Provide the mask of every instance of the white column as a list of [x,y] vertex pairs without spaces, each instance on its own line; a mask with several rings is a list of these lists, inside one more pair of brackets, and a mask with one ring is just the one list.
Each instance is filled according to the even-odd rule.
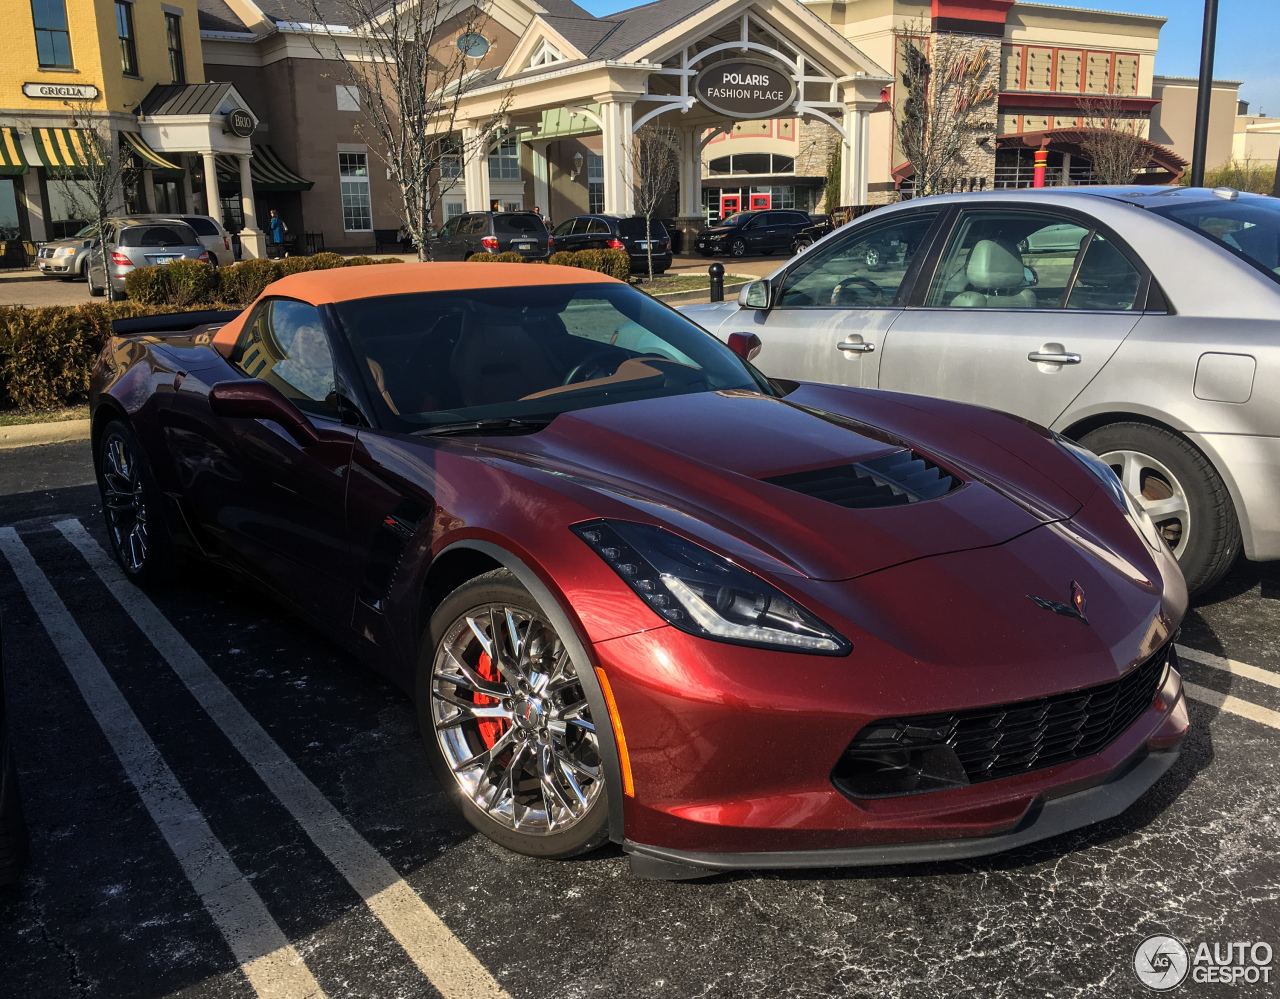
[[846,135],[842,138],[839,198],[837,204],[833,205],[829,198],[826,207],[827,211],[838,206],[850,206],[856,204],[857,191],[856,186],[857,167],[861,151],[855,111],[851,108],[846,107],[843,116],[842,125]]
[[620,200],[618,196],[619,182],[622,171],[623,143],[621,133],[621,124],[618,103],[611,101],[605,101],[600,104],[602,127],[602,146],[604,210],[607,214],[621,212]]
[[700,135],[701,127],[681,129],[679,154],[680,158],[680,186],[679,211],[682,218],[702,218],[702,169]]
[[240,234],[244,257],[266,257],[266,240],[262,231],[256,227],[256,212],[252,189],[252,181],[250,165],[250,155],[238,154],[241,189],[240,194],[244,226]]
[[856,205],[865,205],[869,203],[869,161],[870,139],[870,110],[860,109],[855,112],[858,141],[857,174],[855,186]]
[[215,157],[212,151],[202,153],[204,168],[204,195],[206,203],[206,213],[222,224],[223,219],[221,208]]
[[620,194],[621,211],[626,215],[633,215],[635,211],[635,175],[632,157],[633,140],[634,104],[630,102],[621,103],[620,121],[623,144],[622,173],[619,179],[621,189]]
[[186,211],[197,214],[191,182],[192,167],[188,157],[184,156],[178,157],[178,162],[184,167],[182,181],[183,200],[182,204]]
[[549,163],[547,157],[547,150],[550,140],[540,140],[529,143],[532,151],[531,168],[533,179],[533,191],[534,207],[540,207],[544,216],[550,217],[550,190]]
[[467,211],[487,211],[490,205],[487,138],[477,127],[465,126],[463,130],[463,174],[465,189],[465,201]]

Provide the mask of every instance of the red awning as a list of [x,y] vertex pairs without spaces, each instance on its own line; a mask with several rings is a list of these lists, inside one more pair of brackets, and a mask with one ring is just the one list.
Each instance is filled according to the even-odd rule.
[[1077,118],[1085,112],[1082,103],[1100,100],[1115,101],[1123,111],[1148,114],[1162,101],[1157,98],[1133,97],[1118,97],[1114,95],[1014,91],[998,93],[998,109],[1007,112],[1018,112],[1037,111],[1049,114],[1060,114],[1067,111]]
[[[1083,136],[1091,130],[1083,128],[1064,128],[1033,132],[1002,135],[996,138],[996,149],[1013,149],[1020,148],[1037,149],[1046,148],[1088,158],[1081,143]],[[1142,139],[1149,156],[1147,167],[1154,166],[1168,171],[1172,178],[1170,184],[1179,180],[1188,165],[1187,161],[1167,147]],[[1140,176],[1138,183],[1144,182]],[[1162,182],[1162,178],[1154,182]]]

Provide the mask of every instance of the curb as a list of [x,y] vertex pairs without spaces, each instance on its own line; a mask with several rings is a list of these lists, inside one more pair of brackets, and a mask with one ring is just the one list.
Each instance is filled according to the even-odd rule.
[[0,427],[0,450],[39,445],[85,440],[90,437],[90,420],[83,419],[48,423],[20,425]]
[[[668,304],[699,301],[704,298],[709,298],[709,288],[705,288],[652,296],[658,300]],[[737,294],[751,281],[743,281],[738,283],[724,286],[724,293],[726,301],[736,298]]]

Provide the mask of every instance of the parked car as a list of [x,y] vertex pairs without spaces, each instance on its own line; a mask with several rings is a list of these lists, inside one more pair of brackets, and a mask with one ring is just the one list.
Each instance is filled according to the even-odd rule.
[[37,252],[37,266],[42,276],[55,277],[67,280],[87,277],[90,250],[94,245],[94,236],[98,227],[95,223],[86,226],[70,237],[44,243]]
[[465,260],[474,253],[518,252],[530,259],[546,259],[551,255],[550,236],[541,217],[532,211],[522,212],[470,212],[450,220],[438,231],[433,230],[427,244],[428,255],[432,261],[450,261]]
[[810,214],[808,217],[811,224],[798,232],[793,238],[792,247],[792,255],[796,254],[807,248],[831,232],[835,228],[829,214]]
[[27,854],[28,838],[18,784],[18,778],[5,699],[3,657],[0,652],[0,885],[8,884],[17,878]]
[[151,220],[171,219],[186,223],[194,230],[203,246],[209,251],[211,264],[215,266],[228,266],[235,263],[236,258],[231,235],[217,219],[203,215],[180,214],[169,216],[134,216]]
[[1095,187],[957,195],[909,201],[840,229],[729,304],[687,307],[688,315],[723,338],[740,331],[760,337],[760,367],[772,376],[817,380],[933,396],[1006,410],[1078,440],[1107,460],[1156,522],[1178,558],[1193,593],[1219,581],[1241,550],[1252,560],[1280,559],[1280,281],[1280,200],[1230,191],[1160,187]]
[[629,253],[633,273],[648,273],[650,250],[654,274],[663,274],[672,262],[671,240],[663,223],[657,219],[646,221],[643,217],[595,214],[575,216],[558,224],[552,232],[555,251],[576,251],[584,249],[622,249]]
[[624,846],[638,875],[685,878],[733,868],[863,865],[977,856],[1021,845],[1120,814],[1173,764],[1188,721],[1172,642],[1186,610],[1185,584],[1166,544],[1105,463],[1028,422],[971,406],[842,387],[769,381],[749,364],[750,336],[725,346],[676,312],[620,281],[576,268],[432,263],[300,273],[272,283],[246,312],[117,320],[90,382],[92,445],[109,537],[126,575],[143,586],[161,586],[174,564],[213,559],[247,574],[414,697],[424,746],[441,787],[473,826],[503,846],[538,857],[569,857],[611,840]]
[[[106,234],[107,264],[113,294],[125,294],[125,279],[134,268],[167,264],[179,259],[194,259],[211,264],[211,255],[201,242],[194,229],[185,223],[173,221],[157,222],[130,217],[111,221]],[[90,296],[101,296],[106,293],[107,279],[101,256],[95,251],[90,258],[87,276]]]
[[795,237],[814,225],[807,213],[790,210],[768,210],[739,212],[698,233],[694,241],[694,248],[705,257],[724,252],[735,257],[753,254],[792,253]]

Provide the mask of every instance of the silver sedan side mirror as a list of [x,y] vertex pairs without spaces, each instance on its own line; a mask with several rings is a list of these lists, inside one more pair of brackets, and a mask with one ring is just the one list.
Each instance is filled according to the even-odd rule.
[[738,304],[740,308],[755,310],[767,310],[770,306],[770,286],[768,280],[758,280],[749,283],[743,287],[738,296]]

